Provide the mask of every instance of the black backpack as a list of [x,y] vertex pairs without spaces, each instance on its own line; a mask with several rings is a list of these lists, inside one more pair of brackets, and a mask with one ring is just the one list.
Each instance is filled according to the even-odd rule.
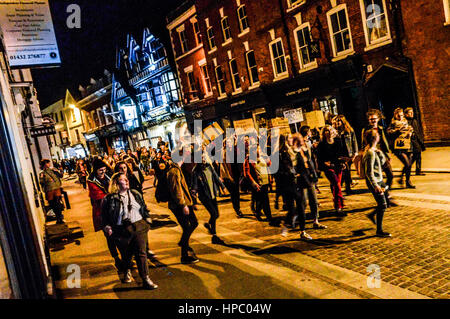
[[167,178],[167,174],[170,167],[167,163],[164,164],[165,166],[163,170],[162,168],[159,175],[155,192],[155,198],[158,203],[163,202],[168,202],[170,199],[170,192]]

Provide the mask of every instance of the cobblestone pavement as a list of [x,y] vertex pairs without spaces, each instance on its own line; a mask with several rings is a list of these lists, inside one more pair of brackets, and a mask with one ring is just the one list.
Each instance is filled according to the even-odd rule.
[[[450,263],[449,259],[450,227],[450,182],[448,174],[429,174],[412,178],[418,189],[413,190],[400,189],[395,183],[391,193],[400,206],[387,209],[384,220],[384,229],[392,234],[392,238],[375,238],[375,226],[367,219],[366,214],[373,210],[375,202],[371,194],[367,192],[364,180],[359,180],[355,190],[357,194],[345,197],[345,203],[348,216],[344,218],[336,218],[333,213],[328,181],[322,178],[319,184],[321,192],[319,196],[322,223],[329,227],[324,230],[316,230],[312,228],[312,219],[307,220],[307,232],[314,238],[312,242],[299,241],[299,231],[290,231],[287,237],[280,236],[281,227],[270,227],[267,223],[255,221],[250,209],[250,195],[243,195],[241,205],[245,218],[235,219],[231,203],[228,198],[222,198],[218,207],[222,216],[218,221],[218,229],[224,228],[252,237],[264,240],[269,248],[264,248],[251,251],[252,254],[262,256],[274,256],[296,252],[366,275],[368,265],[375,264],[380,267],[382,281],[434,298],[449,298],[450,286]],[[270,193],[273,216],[281,219],[286,212],[274,209],[274,194]],[[199,220],[207,221],[207,212],[200,205]],[[147,199],[151,202],[155,203],[152,197],[153,192],[148,192]]]

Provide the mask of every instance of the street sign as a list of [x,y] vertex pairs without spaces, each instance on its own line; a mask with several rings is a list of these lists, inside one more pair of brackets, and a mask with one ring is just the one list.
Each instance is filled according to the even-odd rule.
[[9,62],[11,68],[20,68],[38,66],[52,66],[59,65],[61,62],[53,26],[48,0],[42,0],[38,1],[0,1],[0,27]]
[[45,126],[43,127],[39,127],[31,128],[30,130],[30,134],[32,138],[37,137],[51,135],[57,134],[54,126]]
[[296,109],[288,110],[283,112],[285,118],[287,118],[289,122],[289,124],[294,124],[300,122],[301,122],[304,120],[302,108],[298,108]]

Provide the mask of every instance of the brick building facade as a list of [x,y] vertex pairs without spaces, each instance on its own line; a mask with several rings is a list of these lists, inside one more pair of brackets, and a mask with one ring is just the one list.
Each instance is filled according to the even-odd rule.
[[[426,114],[429,109],[424,105],[417,103],[411,60],[404,53],[405,39],[408,27],[402,28],[400,1],[390,0],[263,0],[259,1],[241,0],[199,0],[190,2],[196,9],[197,27],[203,40],[201,54],[176,59],[179,71],[193,64],[194,77],[202,82],[202,70],[195,70],[199,60],[206,64],[212,88],[212,95],[200,96],[186,102],[185,109],[188,123],[197,118],[204,120],[204,126],[215,120],[224,128],[232,125],[233,121],[245,118],[252,118],[256,128],[267,126],[267,120],[274,117],[282,117],[286,110],[300,108],[305,112],[320,108],[325,112],[345,114],[357,132],[365,125],[365,113],[369,107],[381,109],[386,116],[388,125],[395,107],[414,107],[417,114]],[[172,40],[176,57],[181,45],[180,37],[172,32]],[[191,25],[186,41],[193,41],[195,31]],[[188,78],[180,71],[180,77],[183,85],[188,85]],[[426,129],[426,140],[433,140],[432,130]],[[314,58],[314,50],[318,45],[320,52]],[[444,104],[447,99],[441,97]],[[420,66],[413,71],[420,71]],[[427,121],[426,115],[422,119]]]
[[405,55],[411,58],[417,87],[417,92],[424,132],[428,142],[442,143],[450,141],[450,89],[450,0],[434,0],[432,1],[403,1],[402,6],[402,13],[405,32]]

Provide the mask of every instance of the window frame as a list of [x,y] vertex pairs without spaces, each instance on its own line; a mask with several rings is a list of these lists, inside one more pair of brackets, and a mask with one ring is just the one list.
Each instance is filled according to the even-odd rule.
[[[188,81],[189,92],[189,96],[193,96],[192,97],[191,101],[200,99],[199,98],[199,93],[196,87],[195,79],[193,70],[185,73]],[[192,76],[193,83],[191,83],[191,79],[189,75],[193,75]]]
[[[344,2],[343,4],[337,6],[333,8],[327,12],[327,19],[331,43],[332,45],[333,55],[335,58],[350,55],[354,53],[354,48],[348,14],[347,6]],[[339,52],[337,52],[336,44],[334,39],[334,35],[335,33],[332,27],[331,18],[332,14],[337,14],[342,10],[344,10],[346,18],[348,33],[349,31],[350,45],[349,49]],[[338,31],[342,33],[342,29]]]
[[306,0],[298,0],[298,3],[293,3],[293,0],[287,0],[288,9],[293,9],[298,7],[306,3]]
[[[242,34],[249,31],[250,28],[248,20],[248,16],[246,11],[246,7],[245,4],[243,4],[239,6],[236,11],[238,20],[239,32],[241,34]],[[239,12],[243,7],[245,14],[244,18],[243,16],[242,18],[239,13]],[[242,25],[242,21],[245,20],[247,25],[248,26],[244,29]]]
[[445,19],[444,26],[449,26],[450,24],[450,0],[443,0],[444,12],[444,17]]
[[[196,41],[197,46],[201,44],[202,44],[201,34],[198,22],[197,20],[193,22],[192,23],[194,34]],[[196,29],[195,25],[196,27],[197,25],[197,31]]]
[[[226,96],[226,89],[224,75],[223,69],[221,65],[217,65],[216,67],[215,65],[215,72],[217,85],[217,89],[219,98],[222,98]],[[219,79],[217,71],[220,67],[221,71],[222,77],[219,81]],[[221,80],[223,83],[223,92],[220,85],[220,84]]]
[[392,39],[391,35],[388,15],[387,11],[386,2],[385,0],[381,0],[383,4],[383,8],[386,21],[387,32],[386,36],[383,37],[376,40],[371,43],[370,42],[369,36],[369,32],[367,24],[368,19],[367,18],[367,14],[364,1],[365,2],[367,0],[360,0],[361,14],[364,32],[365,38],[366,47],[365,49],[366,51],[370,49],[385,45],[391,43],[392,43]]
[[[228,63],[229,67],[230,74],[232,82],[233,93],[242,92],[242,84],[241,82],[236,58],[231,58]],[[233,73],[232,62],[236,63],[235,64],[236,69],[236,73]],[[237,76],[239,87],[237,87],[236,79],[235,77]]]
[[[300,68],[300,72],[313,68],[317,67],[318,66],[317,57],[312,60],[309,56],[309,50],[308,52],[308,56],[310,60],[310,62],[306,64],[303,64],[303,60],[302,58],[300,45],[298,37],[298,32],[303,29],[307,28],[309,35],[311,31],[310,23],[308,22],[307,22],[300,25],[296,28],[293,31],[295,41],[296,45],[297,54],[299,61]],[[307,49],[310,45],[306,45]]]
[[[286,56],[282,39],[281,37],[271,41],[269,44],[269,48],[273,70],[274,76],[274,80],[277,80],[285,78],[289,76],[289,74],[286,60]],[[283,58],[285,67],[285,71],[281,73],[278,74],[276,70],[276,66],[273,53],[272,46],[274,44],[278,42],[281,42],[281,46],[283,54]]]
[[[183,54],[187,52],[188,52],[188,46],[187,39],[184,28],[183,30],[178,31],[179,38],[180,42],[180,47],[182,52],[181,53]],[[184,42],[181,35],[183,32]],[[183,46],[185,45],[186,47]]]
[[[204,63],[199,65],[200,71],[203,79],[203,83],[205,88],[205,96],[209,96],[212,95],[212,85],[210,79],[208,70],[207,63]],[[208,89],[209,86],[209,91]],[[207,72],[204,72],[205,71]]]
[[[229,23],[228,16],[224,16],[221,20],[221,25],[222,33],[224,44],[227,43],[232,42],[229,40],[232,40],[231,31],[231,29]],[[228,27],[227,29],[225,29],[224,28],[223,23],[226,19]],[[229,38],[226,38],[225,33],[226,35],[226,30],[228,30],[229,34]]]
[[[215,42],[215,36],[214,31],[212,26],[211,26],[207,28],[207,34],[208,40],[209,52],[213,51],[213,50],[217,49],[217,46]],[[212,33],[212,37],[210,37],[210,32],[209,34],[210,29]],[[214,46],[211,45],[211,39],[214,44]]]
[[[258,67],[256,61],[256,56],[254,50],[250,50],[245,53],[245,57],[246,61],[247,69],[249,75],[250,85],[252,87],[260,84],[259,76],[258,71]],[[250,66],[248,56],[251,53],[253,53],[255,62],[254,68],[256,68],[258,79],[257,81],[254,81],[251,69],[253,68],[251,67]]]

